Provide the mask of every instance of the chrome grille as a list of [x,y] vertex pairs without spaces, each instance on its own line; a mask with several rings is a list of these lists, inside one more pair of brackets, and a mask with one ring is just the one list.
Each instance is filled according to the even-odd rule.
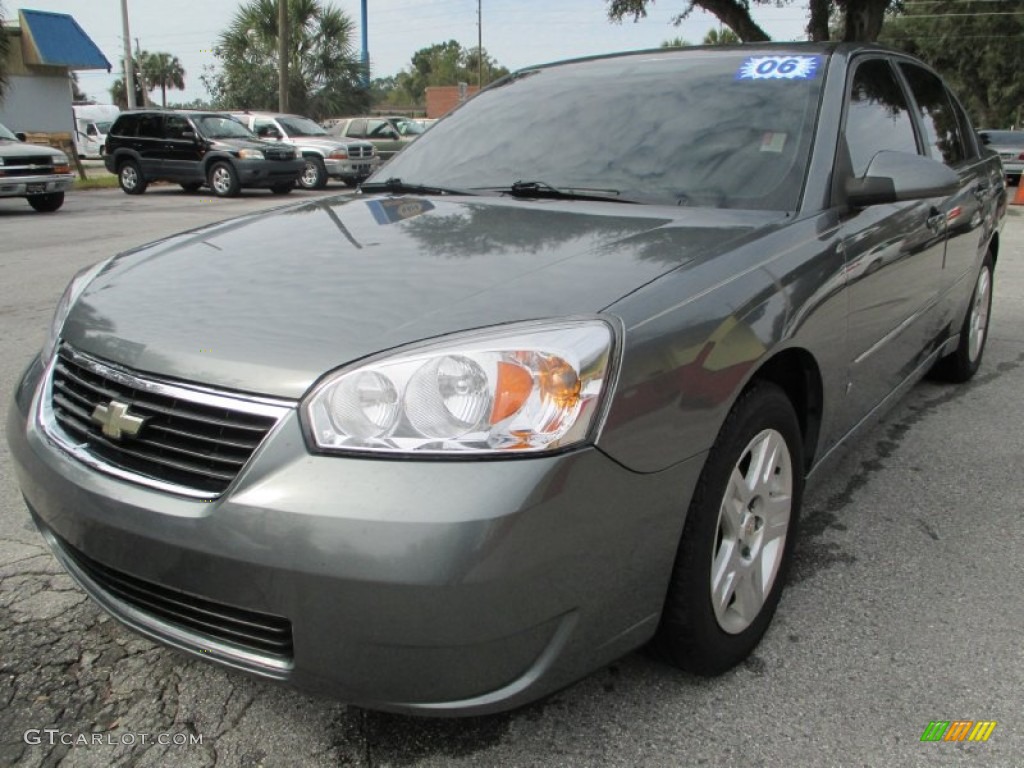
[[0,166],[0,178],[9,177],[45,175],[54,173],[53,161],[50,156],[31,156],[29,157],[18,157],[8,159],[7,164]]
[[362,146],[364,145],[349,145],[348,150],[349,157],[353,159],[367,158],[371,157],[373,153],[373,149],[372,145]]
[[[279,407],[144,378],[78,353],[66,344],[61,346],[53,368],[50,399],[53,421],[79,444],[75,448],[100,461],[100,470],[107,465],[132,475],[132,479],[159,481],[166,490],[187,491],[187,495],[216,496],[227,488],[286,409]],[[110,437],[94,417],[97,408],[108,406],[114,400],[128,407],[128,413],[145,421],[135,436]]]
[[287,150],[265,149],[264,154],[266,159],[278,161],[295,159],[295,153],[291,150]]
[[101,589],[145,614],[177,626],[190,632],[235,646],[263,657],[284,661],[292,659],[293,653],[291,622],[286,618],[240,608],[216,602],[144,580],[106,566],[90,558],[54,535],[62,551]]

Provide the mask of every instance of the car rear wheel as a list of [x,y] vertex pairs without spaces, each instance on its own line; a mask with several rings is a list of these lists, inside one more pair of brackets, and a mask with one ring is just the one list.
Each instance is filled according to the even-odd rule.
[[955,383],[966,382],[974,376],[980,366],[986,342],[992,300],[993,272],[991,255],[987,255],[977,276],[975,285],[963,324],[961,328],[958,346],[954,352],[938,361],[932,372],[935,378]]
[[144,193],[148,185],[147,181],[142,174],[141,170],[136,162],[132,160],[125,160],[120,164],[118,172],[118,178],[119,184],[124,192],[128,194],[136,195]]
[[311,190],[324,188],[326,186],[328,179],[326,168],[323,160],[318,157],[306,157],[303,170],[298,180],[299,184],[302,188]]
[[217,162],[210,169],[208,177],[209,185],[216,196],[223,197],[230,197],[237,196],[240,190],[240,183],[237,174],[232,166],[225,162]]
[[33,209],[39,212],[53,212],[59,209],[63,205],[65,196],[65,192],[54,192],[40,195],[34,195],[27,198],[29,203]]
[[270,188],[273,194],[281,195],[285,195],[291,193],[294,188],[294,184],[290,182],[288,183],[275,185]]
[[803,489],[803,451],[798,420],[789,399],[779,387],[769,383],[755,383],[734,405],[709,453],[691,501],[654,648],[670,662],[695,674],[718,675],[745,659],[757,645],[774,616],[792,554]]

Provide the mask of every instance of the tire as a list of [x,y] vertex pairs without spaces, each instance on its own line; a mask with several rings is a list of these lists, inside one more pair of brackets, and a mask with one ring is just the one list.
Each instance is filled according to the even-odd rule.
[[[792,405],[785,393],[774,384],[759,381],[742,394],[728,415],[707,458],[689,507],[654,648],[664,659],[689,672],[706,676],[719,675],[748,657],[770,624],[779,600],[792,555],[803,490],[803,447],[799,424]],[[767,460],[771,469],[769,474],[755,469]]]
[[202,186],[202,182],[189,182],[187,183],[181,183],[180,185],[183,190],[188,193],[193,193],[199,190]]
[[298,178],[298,183],[303,189],[312,190],[322,189],[327,186],[328,177],[325,165],[322,159],[318,157],[313,156],[309,157],[304,157],[305,165],[301,173]]
[[139,195],[144,193],[149,183],[142,174],[140,167],[134,160],[129,159],[122,162],[118,168],[118,177],[119,185],[125,193],[132,195]]
[[32,208],[38,212],[48,213],[56,211],[63,205],[65,197],[65,193],[61,191],[39,195],[34,195],[27,198],[28,202]]
[[959,342],[955,351],[938,361],[931,372],[933,378],[954,383],[962,383],[971,379],[979,369],[987,340],[993,289],[993,270],[991,254],[987,254],[979,271],[960,332]]
[[286,184],[281,184],[275,185],[271,187],[271,192],[276,195],[284,195],[288,194],[292,192],[294,188],[294,183],[290,182]]
[[213,193],[219,197],[233,197],[238,195],[241,188],[237,173],[229,162],[215,162],[210,168],[208,175],[208,184]]

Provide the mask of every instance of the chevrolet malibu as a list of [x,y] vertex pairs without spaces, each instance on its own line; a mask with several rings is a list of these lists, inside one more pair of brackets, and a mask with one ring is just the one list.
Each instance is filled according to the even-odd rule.
[[805,482],[828,471],[830,457],[927,371],[957,383],[971,378],[983,360],[1005,195],[998,159],[983,150],[962,105],[926,65],[873,45],[788,45],[645,52],[564,62],[515,72],[463,105],[369,179],[358,195],[313,201],[198,229],[114,257],[75,276],[58,305],[47,342],[16,390],[6,433],[30,516],[59,561],[98,604],[130,628],[190,655],[372,708],[433,715],[481,714],[514,707],[554,691],[648,641],[669,662],[701,675],[721,673],[747,657],[770,625],[791,561]]

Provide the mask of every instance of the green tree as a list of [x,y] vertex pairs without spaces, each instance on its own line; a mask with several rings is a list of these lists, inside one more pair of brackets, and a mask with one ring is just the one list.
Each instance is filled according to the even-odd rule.
[[[476,47],[464,48],[454,39],[417,50],[413,55],[410,65],[395,76],[390,88],[384,95],[384,101],[391,105],[418,105],[424,103],[426,87],[456,85],[461,82],[476,84],[478,80],[478,53]],[[508,74],[510,70],[499,65],[483,50],[482,54],[484,81],[485,85]]]
[[1024,73],[1021,68],[1021,55],[1024,51],[1024,8],[1019,0],[936,0],[926,5],[907,4],[903,14],[887,22],[880,40],[918,56],[934,67],[953,88],[979,127],[998,128],[1021,124],[1024,113]]
[[[123,110],[128,108],[128,104],[123,61],[121,61],[121,77],[114,81],[109,90],[111,102]],[[135,104],[139,106],[145,106],[148,102],[146,90],[143,85],[144,82],[139,64],[139,60],[133,57],[132,62],[134,68]]]
[[678,36],[677,37],[663,41],[660,45],[661,48],[680,48],[689,47],[692,43]]
[[[876,40],[881,31],[886,12],[892,6],[897,4],[897,0],[809,0],[807,32],[812,40],[824,41],[830,39],[829,20],[833,13],[842,18],[842,40]],[[755,5],[781,5],[789,3],[793,0],[687,0],[684,9],[672,20],[678,25],[696,9],[707,11],[736,33],[740,41],[747,42],[766,41],[770,39],[766,32],[754,21],[751,10]],[[606,0],[610,20],[618,22],[631,16],[635,22],[646,16],[647,8],[655,0]]]
[[[289,103],[293,111],[318,119],[364,111],[369,105],[368,91],[361,84],[363,69],[354,45],[355,27],[350,17],[323,0],[287,0],[289,20]],[[278,0],[250,0],[240,7],[228,29],[221,34],[215,54],[219,68],[206,70],[200,78],[218,107],[226,109],[259,109],[276,110],[278,105]]]
[[10,44],[9,38],[6,33],[4,20],[5,10],[2,4],[0,4],[0,101],[2,103],[7,84],[7,60]]
[[70,81],[72,92],[72,101],[76,103],[90,101],[88,96],[82,89],[78,77],[77,72],[72,71],[70,74]]
[[740,38],[730,28],[724,27],[720,29],[711,28],[705,35],[702,41],[703,45],[724,45],[737,44],[741,42]]
[[148,52],[142,51],[139,56],[139,61],[142,74],[148,90],[160,88],[162,97],[162,106],[167,107],[167,89],[184,90],[185,86],[184,78],[186,73],[177,57],[165,52]]

